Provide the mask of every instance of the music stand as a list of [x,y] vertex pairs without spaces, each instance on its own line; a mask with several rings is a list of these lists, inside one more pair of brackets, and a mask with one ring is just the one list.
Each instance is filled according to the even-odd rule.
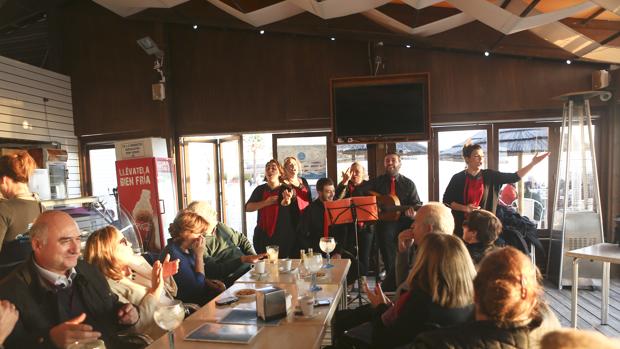
[[352,223],[354,228],[355,240],[355,244],[357,263],[358,296],[351,300],[351,303],[358,299],[360,307],[362,304],[361,279],[360,266],[359,259],[360,261],[358,230],[358,222],[378,221],[378,210],[375,196],[363,196],[361,197],[354,197],[333,201],[325,201],[324,204],[328,220],[325,224],[330,225],[347,224]]

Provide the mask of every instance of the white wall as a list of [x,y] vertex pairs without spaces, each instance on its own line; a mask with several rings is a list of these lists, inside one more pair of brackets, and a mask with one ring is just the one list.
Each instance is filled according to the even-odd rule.
[[[40,141],[48,142],[53,141],[59,142],[68,153],[68,167],[69,171],[68,190],[70,197],[81,196],[77,137],[74,132],[71,90],[71,82],[68,76],[63,75],[0,56],[0,138]],[[44,98],[48,99],[45,103]]]

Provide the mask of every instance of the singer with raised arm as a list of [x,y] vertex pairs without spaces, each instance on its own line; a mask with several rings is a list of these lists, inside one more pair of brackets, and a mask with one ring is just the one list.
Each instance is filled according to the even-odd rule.
[[[335,200],[343,199],[361,195],[358,189],[367,183],[367,176],[365,168],[358,162],[353,162],[349,168],[342,172],[342,179],[336,188]],[[359,246],[359,254],[358,258],[361,276],[368,276],[369,262],[372,244],[374,226],[363,222],[359,222],[357,227]],[[355,244],[354,228],[352,224],[343,225],[347,238],[346,243],[348,244],[347,251],[355,252],[354,244]]]
[[468,140],[463,147],[462,154],[466,164],[465,170],[454,175],[450,181],[443,195],[443,202],[451,208],[455,221],[455,234],[462,238],[463,234],[462,225],[468,214],[477,209],[484,209],[495,214],[498,202],[500,187],[504,184],[518,182],[536,165],[542,161],[548,156],[549,152],[541,154],[536,153],[529,164],[515,172],[509,173],[488,169],[482,169],[484,162],[484,153],[481,146]]
[[282,182],[283,169],[277,160],[271,159],[265,166],[265,183],[255,188],[245,206],[246,212],[258,211],[257,218],[257,224],[254,231],[253,241],[254,247],[257,253],[265,253],[267,245],[275,245],[279,246],[279,254],[280,258],[297,257],[294,253],[296,238],[294,221],[293,216],[297,207],[292,205],[294,191],[285,187]]

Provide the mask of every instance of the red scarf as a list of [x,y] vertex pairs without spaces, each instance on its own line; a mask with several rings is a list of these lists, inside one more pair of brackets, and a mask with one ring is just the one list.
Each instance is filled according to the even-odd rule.
[[294,187],[295,192],[296,194],[296,198],[298,206],[300,212],[303,212],[306,207],[310,204],[309,199],[309,191],[307,187],[300,181],[301,182],[299,187]]
[[[277,221],[279,209],[279,205],[280,204],[276,203],[262,208],[260,210],[258,226],[266,233],[269,238],[271,238],[275,232]],[[274,196],[279,196],[279,187],[273,190],[266,186],[261,199],[265,200],[269,197]]]
[[468,174],[467,173],[466,178],[464,191],[465,205],[470,204],[474,206],[480,206],[484,191],[484,183],[482,175],[475,177]]

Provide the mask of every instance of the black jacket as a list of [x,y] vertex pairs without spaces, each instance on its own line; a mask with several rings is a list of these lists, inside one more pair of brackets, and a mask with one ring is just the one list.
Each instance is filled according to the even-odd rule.
[[[32,258],[23,263],[0,283],[0,298],[12,302],[19,311],[19,318],[13,331],[4,344],[6,348],[55,348],[49,337],[49,332],[51,328],[69,319],[62,317],[56,293],[51,287],[46,285],[39,275]],[[77,274],[73,280],[74,291],[80,296],[87,316],[85,322],[102,333],[102,338],[110,348],[115,348],[115,334],[126,327],[118,324],[117,312],[123,304],[119,302],[118,296],[111,291],[105,278],[96,268],[83,261],[78,261],[76,268]]]
[[540,325],[540,321],[534,321],[526,326],[506,328],[500,328],[490,321],[477,321],[452,327],[424,333],[420,334],[416,339],[412,347],[416,349],[474,349],[491,348],[514,349],[526,349],[530,347],[530,332]]
[[392,348],[412,342],[419,333],[435,328],[457,325],[469,321],[473,321],[473,305],[469,305],[462,308],[449,308],[438,305],[434,302],[429,294],[419,289],[415,288],[411,292],[399,312],[394,307],[387,314],[388,308],[384,305],[378,306],[377,313],[381,313],[381,316],[375,316],[372,322],[373,326],[372,335],[372,348]]
[[[482,199],[480,203],[480,207],[495,214],[499,196],[499,192],[502,185],[508,183],[514,183],[519,181],[520,177],[515,173],[506,173],[488,169],[481,170],[484,188]],[[454,202],[465,205],[466,198],[465,195],[466,171],[461,171],[452,177],[443,195],[443,203],[449,206]],[[455,232],[458,236],[462,236],[462,224],[464,220],[464,212],[455,210],[451,210],[455,219]]]
[[[319,199],[316,199],[303,211],[300,222],[297,228],[300,248],[306,249],[311,247],[315,253],[321,252],[319,245],[320,238],[324,236],[324,219],[325,207],[323,202]],[[343,225],[330,225],[328,229],[328,234],[336,239],[336,249],[331,253],[337,253],[342,254],[342,250],[344,247],[344,241],[346,238],[346,232]]]

